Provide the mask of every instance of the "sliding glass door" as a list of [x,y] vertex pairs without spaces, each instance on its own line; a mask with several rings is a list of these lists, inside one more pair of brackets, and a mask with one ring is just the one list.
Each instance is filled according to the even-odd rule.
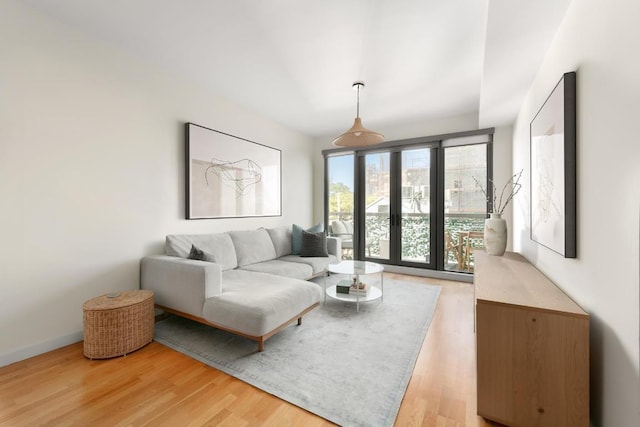
[[428,148],[419,148],[417,149],[408,149],[400,151],[400,166],[399,177],[401,186],[400,199],[397,207],[399,211],[399,240],[400,248],[398,253],[401,263],[431,265],[432,261],[432,249],[431,238],[432,234],[431,212],[435,210],[431,205],[434,199],[431,195],[432,149]]
[[429,266],[433,263],[432,250],[432,234],[431,213],[434,209],[431,183],[433,170],[432,162],[436,157],[432,155],[432,148],[413,148],[364,154],[360,159],[363,195],[360,199],[359,206],[364,227],[361,234],[364,238],[361,254],[364,258],[401,265]]
[[385,152],[375,153],[367,154],[359,160],[364,166],[363,170],[364,178],[363,182],[364,196],[360,198],[360,217],[365,220],[359,222],[364,225],[363,234],[363,257],[391,261],[391,253],[392,222],[391,209],[391,187],[390,183],[391,173],[391,152]]

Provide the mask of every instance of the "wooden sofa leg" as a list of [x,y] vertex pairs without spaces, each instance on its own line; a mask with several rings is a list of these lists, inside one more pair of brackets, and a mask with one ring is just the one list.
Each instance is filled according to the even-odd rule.
[[302,317],[299,317],[297,322],[298,326],[302,324]]
[[260,352],[264,351],[264,340],[262,339],[261,338],[258,342],[258,351]]

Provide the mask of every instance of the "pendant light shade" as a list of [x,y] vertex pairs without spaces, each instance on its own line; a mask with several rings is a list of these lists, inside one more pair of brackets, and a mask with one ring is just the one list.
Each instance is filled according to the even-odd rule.
[[333,140],[333,145],[343,147],[360,147],[374,145],[382,143],[384,140],[384,135],[380,133],[365,128],[359,116],[359,90],[364,87],[364,82],[356,82],[351,86],[357,90],[357,114],[353,126],[344,133]]

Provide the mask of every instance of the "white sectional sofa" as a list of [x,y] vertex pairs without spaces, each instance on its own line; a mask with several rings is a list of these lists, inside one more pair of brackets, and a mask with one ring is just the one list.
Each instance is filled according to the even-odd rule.
[[[295,253],[300,245],[300,228],[292,233],[292,227],[278,227],[269,229],[235,231],[213,234],[185,235],[170,235],[166,237],[166,255],[147,256],[141,260],[141,288],[154,291],[155,305],[162,310],[195,320],[257,341],[261,352],[264,348],[264,341],[297,319],[300,325],[302,316],[318,305],[322,296],[321,287],[306,280],[324,274],[329,262],[339,262],[341,258],[340,239],[325,236],[327,256],[303,256],[315,251],[301,249],[301,254]],[[304,234],[305,241],[320,245],[320,235],[311,236]],[[193,255],[204,260],[189,259]]]

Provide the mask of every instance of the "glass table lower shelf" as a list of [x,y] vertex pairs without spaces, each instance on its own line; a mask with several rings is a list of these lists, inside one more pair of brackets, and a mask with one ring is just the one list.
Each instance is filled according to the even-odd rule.
[[[356,310],[359,311],[360,303],[379,299],[383,300],[384,285],[383,280],[383,272],[384,270],[383,265],[367,261],[356,261],[349,260],[334,264],[329,264],[328,269],[328,273],[348,275],[350,276],[349,280],[343,280],[336,285],[327,286],[326,275],[324,280],[325,296],[325,302],[327,296],[333,299],[343,301],[356,303]],[[380,274],[380,282],[379,287],[371,284],[366,294],[358,292],[356,293],[344,293],[338,292],[338,285],[344,286],[350,284],[354,279],[356,283],[361,283],[360,276],[370,274]]]

